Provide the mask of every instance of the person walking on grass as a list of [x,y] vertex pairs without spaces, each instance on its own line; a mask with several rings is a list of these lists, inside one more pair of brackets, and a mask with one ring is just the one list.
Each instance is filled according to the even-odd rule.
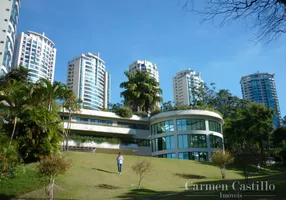
[[118,170],[118,174],[121,174],[123,162],[123,158],[124,159],[121,153],[119,151],[117,158],[117,164]]

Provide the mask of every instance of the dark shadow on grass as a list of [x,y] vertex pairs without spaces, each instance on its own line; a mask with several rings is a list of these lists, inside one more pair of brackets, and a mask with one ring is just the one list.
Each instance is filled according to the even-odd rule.
[[3,200],[9,200],[14,198],[14,196],[4,194],[0,194],[0,199]]
[[120,189],[122,188],[117,186],[106,184],[100,184],[96,186],[97,188],[106,189]]
[[186,179],[203,179],[207,178],[204,176],[192,174],[181,173],[177,173],[173,175],[175,176]]
[[113,172],[101,169],[97,168],[93,168],[91,169],[96,170],[102,172],[114,174],[116,172]]
[[[278,173],[274,171],[276,170],[283,171],[286,169],[285,167],[284,170],[282,170],[283,168],[284,167],[276,168],[271,167],[267,168],[261,168],[259,172],[258,173],[257,169],[255,165],[249,165],[248,168],[249,177],[261,176],[274,175]],[[242,167],[234,164],[231,164],[226,166],[226,170],[230,170],[234,171],[238,174],[244,176],[244,172]],[[212,162],[208,162],[202,161],[204,162],[198,161],[201,164],[206,165],[213,166],[217,168],[220,170],[218,166],[214,165]]]
[[168,191],[158,191],[147,189],[133,189],[128,192],[124,194],[120,195],[115,198],[118,198],[124,200],[146,200],[150,198],[151,199],[158,197],[162,195],[173,193],[174,192]]

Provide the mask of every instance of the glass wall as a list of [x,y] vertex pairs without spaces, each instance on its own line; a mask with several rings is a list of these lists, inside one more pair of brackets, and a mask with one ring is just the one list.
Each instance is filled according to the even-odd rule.
[[203,119],[178,119],[177,122],[177,131],[181,131],[194,130],[206,130],[205,124],[205,120]]
[[207,144],[206,135],[204,134],[185,134],[183,135],[178,135],[178,148],[207,148]]
[[167,136],[165,137],[157,138],[151,141],[152,152],[164,150],[174,149],[175,148],[174,145],[174,136]]
[[215,121],[209,120],[209,130],[212,131],[218,132],[221,133],[222,131],[221,132],[221,127],[220,123],[219,123]]
[[169,120],[161,122],[151,125],[151,134],[154,135],[162,133],[170,132],[174,131],[174,125],[173,120]]
[[222,148],[222,143],[223,145],[222,138],[217,136],[211,135],[209,136],[210,140],[210,147],[213,148]]
[[166,154],[162,154],[154,157],[163,158],[168,158],[175,159],[176,157],[175,153],[170,153]]
[[112,125],[113,121],[109,120],[93,119],[78,117],[76,119],[77,122],[94,124],[109,125],[109,126]]
[[208,152],[180,152],[179,155],[179,159],[189,160],[204,161],[208,161]]
[[128,128],[137,129],[145,130],[149,130],[149,125],[142,124],[130,123],[126,122],[122,122],[118,121],[117,124],[113,124],[113,122],[112,120],[94,119],[82,117],[78,117],[77,116],[76,121],[81,123],[96,124],[110,126],[116,126]]

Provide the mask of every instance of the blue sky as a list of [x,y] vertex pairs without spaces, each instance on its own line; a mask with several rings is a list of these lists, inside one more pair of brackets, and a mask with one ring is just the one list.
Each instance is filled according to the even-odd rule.
[[[285,91],[286,81],[286,34],[269,44],[261,43],[255,44],[252,39],[256,31],[247,27],[243,21],[237,21],[228,26],[221,28],[216,26],[219,21],[200,23],[202,17],[189,12],[185,12],[176,0],[126,0],[122,1],[114,0],[27,0],[22,2],[18,32],[30,30],[38,32],[45,32],[46,36],[55,42],[57,50],[55,80],[66,82],[67,66],[68,61],[82,53],[93,52],[100,52],[101,57],[105,60],[107,69],[112,75],[111,98],[111,103],[121,102],[119,84],[126,80],[123,72],[128,70],[128,65],[134,61],[146,59],[158,65],[160,80],[164,101],[173,101],[172,78],[179,70],[190,68],[202,73],[203,80],[208,83],[215,82],[218,89],[229,89],[232,94],[241,97],[241,90],[239,82],[241,77],[258,71],[271,73],[275,74],[276,83],[282,116],[286,115],[286,95]],[[195,6],[200,6],[197,0]]]

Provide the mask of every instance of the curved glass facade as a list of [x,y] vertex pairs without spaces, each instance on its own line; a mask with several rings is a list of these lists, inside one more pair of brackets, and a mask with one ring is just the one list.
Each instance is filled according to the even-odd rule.
[[151,147],[152,151],[151,155],[155,157],[166,158],[171,158],[191,160],[202,161],[210,161],[211,153],[215,148],[223,148],[223,142],[222,127],[223,119],[216,113],[208,111],[197,111],[187,110],[185,111],[171,111],[156,115],[151,118]]

